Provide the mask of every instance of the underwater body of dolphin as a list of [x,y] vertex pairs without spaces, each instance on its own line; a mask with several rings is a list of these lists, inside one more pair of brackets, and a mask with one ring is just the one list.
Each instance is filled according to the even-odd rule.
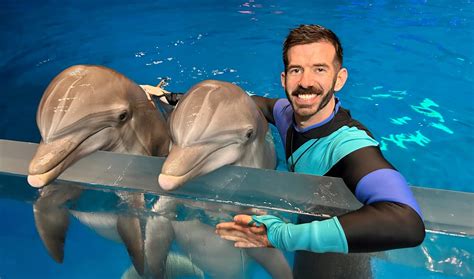
[[[165,118],[148,97],[141,87],[119,73],[108,68],[99,66],[77,65],[64,70],[53,79],[45,91],[40,103],[37,114],[37,123],[42,138],[35,155],[30,162],[28,180],[33,187],[41,187],[50,183],[75,162],[97,150],[101,150],[140,155],[163,156],[167,154],[169,149],[169,139]],[[35,221],[39,234],[52,257],[58,262],[62,262],[64,255],[63,247],[68,221],[68,212],[55,210],[59,203],[78,196],[77,190],[70,193],[61,193],[61,191],[69,191],[69,187],[53,187],[52,190],[44,190],[34,207]],[[112,227],[124,242],[136,269],[141,275],[144,271],[145,265],[142,231],[139,218],[119,215]],[[120,197],[133,207],[143,207],[143,197],[138,194],[119,193]],[[95,214],[83,215],[82,219],[90,223],[90,218],[97,217],[96,221],[105,224],[110,221]],[[55,221],[50,217],[56,215]]]
[[[172,140],[172,146],[164,164],[158,180],[161,187],[166,190],[175,190],[194,177],[205,174],[226,165],[235,165],[248,167],[274,169],[276,165],[276,156],[267,121],[254,102],[239,86],[226,82],[207,80],[199,83],[191,88],[179,102],[169,118],[170,132]],[[201,269],[217,278],[242,278],[242,250],[233,247],[232,243],[222,239],[215,234],[213,228],[194,219],[193,221],[173,222],[176,240]],[[244,249],[245,253],[257,261],[275,278],[292,278],[291,269],[280,250],[269,248]]]

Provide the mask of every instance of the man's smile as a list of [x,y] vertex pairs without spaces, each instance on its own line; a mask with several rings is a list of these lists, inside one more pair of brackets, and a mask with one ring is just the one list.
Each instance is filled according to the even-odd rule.
[[319,89],[313,87],[305,88],[299,87],[291,93],[293,98],[292,98],[297,105],[310,105],[314,103],[318,98],[318,97],[323,95],[323,91]]

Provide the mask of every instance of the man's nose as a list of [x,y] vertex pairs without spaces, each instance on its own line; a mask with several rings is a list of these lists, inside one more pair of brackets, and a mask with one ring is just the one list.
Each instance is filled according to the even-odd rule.
[[311,87],[313,84],[313,80],[310,72],[305,70],[301,76],[301,78],[299,84],[301,87],[306,88]]

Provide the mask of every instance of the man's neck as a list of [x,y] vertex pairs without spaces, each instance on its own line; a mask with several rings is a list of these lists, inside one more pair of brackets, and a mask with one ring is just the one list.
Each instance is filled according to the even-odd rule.
[[295,121],[298,128],[303,129],[316,125],[324,121],[328,118],[330,117],[334,110],[336,102],[335,103],[335,98],[332,98],[332,99],[323,109],[319,111],[315,114],[307,118],[301,117],[295,114]]

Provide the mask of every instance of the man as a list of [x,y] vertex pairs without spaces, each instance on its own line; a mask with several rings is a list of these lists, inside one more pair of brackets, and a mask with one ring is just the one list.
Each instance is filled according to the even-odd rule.
[[296,251],[294,274],[296,278],[366,278],[370,276],[370,266],[367,255],[357,257],[342,254],[379,251],[419,245],[424,240],[425,232],[421,212],[404,178],[381,154],[378,144],[367,129],[351,117],[349,111],[343,108],[334,94],[343,88],[348,76],[347,69],[343,68],[343,50],[338,38],[332,31],[317,25],[302,25],[290,32],[284,43],[283,49],[284,71],[281,75],[281,82],[288,99],[269,99],[255,95],[254,99],[270,123],[276,125],[286,149],[286,154],[289,170],[300,173],[341,177],[347,186],[364,206],[358,210],[322,221],[300,217],[297,224],[287,224],[275,216],[259,216],[237,215],[232,222],[218,224],[216,231],[222,238],[235,241],[235,247],[274,247],[288,251]]

